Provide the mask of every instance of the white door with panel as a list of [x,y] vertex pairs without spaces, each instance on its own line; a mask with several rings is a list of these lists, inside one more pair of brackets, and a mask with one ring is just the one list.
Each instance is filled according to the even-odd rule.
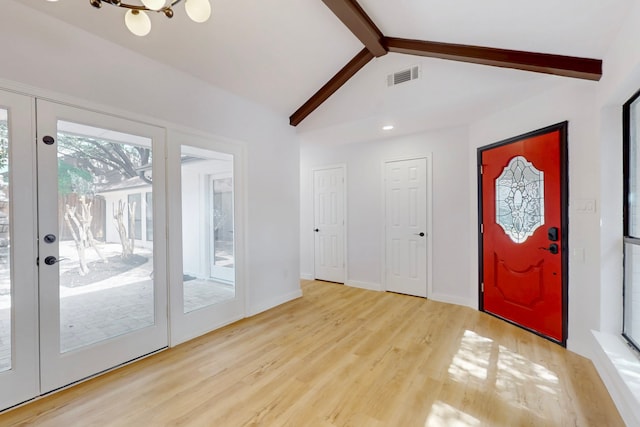
[[0,91],[0,410],[39,395],[38,358],[38,334],[36,248],[35,151],[33,127],[34,117],[34,99],[26,96]]
[[427,297],[427,267],[428,263],[427,254],[428,243],[427,216],[427,158],[387,162],[385,166],[385,238],[386,254],[385,268],[386,290],[394,292],[423,297]]
[[314,217],[315,279],[343,283],[345,279],[344,240],[345,236],[345,174],[343,166],[329,169],[319,169],[313,171],[314,187]]
[[164,129],[50,102],[37,100],[37,177],[38,183],[40,358],[41,393],[45,393],[168,346],[165,214],[165,152]]

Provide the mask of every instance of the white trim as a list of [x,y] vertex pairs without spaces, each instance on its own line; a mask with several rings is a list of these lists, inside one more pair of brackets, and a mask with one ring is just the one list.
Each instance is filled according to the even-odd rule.
[[382,193],[380,210],[383,214],[381,237],[382,258],[381,267],[381,276],[380,280],[381,290],[387,290],[386,275],[386,166],[388,163],[420,159],[425,159],[427,167],[426,174],[426,211],[427,257],[427,298],[431,298],[433,291],[433,191],[432,152],[419,155],[387,158],[382,161],[380,170],[381,178],[381,189]]
[[620,336],[592,331],[594,339],[594,348],[592,360],[597,370],[625,423],[630,426],[640,426],[640,381],[637,377],[637,372],[640,372],[640,360],[627,345]]
[[301,273],[300,275],[300,279],[303,280],[314,280],[314,274],[310,273]]
[[376,291],[383,291],[383,287],[381,283],[377,283],[360,281],[354,281],[350,280],[345,283],[348,286],[361,289]]
[[434,301],[462,306],[471,307],[469,308],[476,309],[474,305],[471,300],[467,299],[457,296],[453,296],[440,293],[431,293],[429,298]]
[[283,304],[302,297],[303,295],[301,289],[295,291],[272,298],[255,306],[249,308],[247,315],[247,317],[251,317]]
[[[346,163],[312,167],[310,172],[311,176],[312,195],[312,223],[315,228],[315,179],[314,174],[318,171],[336,169],[342,169],[343,173],[343,219],[344,223],[343,232],[343,276],[342,283],[346,283],[348,279],[348,245],[347,241],[348,229],[348,210],[347,205],[348,195],[347,187],[348,189],[347,167]],[[313,271],[311,280],[316,279],[315,264],[315,235],[313,231],[309,231],[312,233],[313,251]]]

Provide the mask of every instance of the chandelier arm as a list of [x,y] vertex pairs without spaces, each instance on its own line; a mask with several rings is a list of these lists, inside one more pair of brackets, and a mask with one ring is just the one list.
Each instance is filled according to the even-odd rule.
[[168,16],[167,11],[171,12],[171,8],[184,0],[173,0],[170,5],[164,7],[158,10],[152,10],[142,5],[134,5],[125,3],[118,0],[101,0],[102,2],[107,3],[111,5],[133,10],[142,11],[161,12]]

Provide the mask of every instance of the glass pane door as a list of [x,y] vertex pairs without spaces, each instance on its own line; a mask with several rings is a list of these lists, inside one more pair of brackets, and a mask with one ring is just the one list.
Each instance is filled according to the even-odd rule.
[[186,135],[175,135],[169,151],[171,196],[181,200],[180,209],[170,206],[172,241],[182,241],[181,248],[175,245],[170,248],[172,256],[172,345],[243,317],[244,313],[244,302],[238,266],[238,209],[237,200],[238,176],[237,167],[241,154],[235,147],[221,146],[217,150],[215,143]]
[[36,303],[37,287],[35,260],[36,256],[35,215],[35,186],[33,161],[34,151],[32,142],[33,98],[0,91],[0,410],[38,395],[38,341]]
[[152,239],[159,234],[146,229],[162,226],[163,221],[157,217],[152,201],[164,200],[156,193],[163,192],[162,164],[155,168],[154,159],[163,159],[162,131],[152,127],[54,104],[38,101],[38,155],[41,299],[43,340],[42,378],[44,392],[64,385],[163,347],[167,344],[166,292],[164,276],[164,239]]

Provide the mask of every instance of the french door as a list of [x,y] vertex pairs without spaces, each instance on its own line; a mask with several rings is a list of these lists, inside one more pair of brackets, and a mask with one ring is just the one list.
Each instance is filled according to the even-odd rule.
[[481,276],[480,303],[481,309],[564,345],[566,341],[567,295],[567,180],[566,169],[567,147],[566,122],[478,149],[481,192]]
[[167,346],[168,342],[165,218],[165,152],[164,131],[159,128],[0,90],[0,410],[64,386]]
[[33,99],[0,90],[0,410],[39,395],[38,354],[39,344],[37,304],[36,236],[35,159],[33,124],[35,115]]
[[44,393],[167,346],[166,246],[164,209],[153,209],[164,206],[164,131],[159,128],[38,99],[37,145],[40,317],[40,362],[41,392]]

